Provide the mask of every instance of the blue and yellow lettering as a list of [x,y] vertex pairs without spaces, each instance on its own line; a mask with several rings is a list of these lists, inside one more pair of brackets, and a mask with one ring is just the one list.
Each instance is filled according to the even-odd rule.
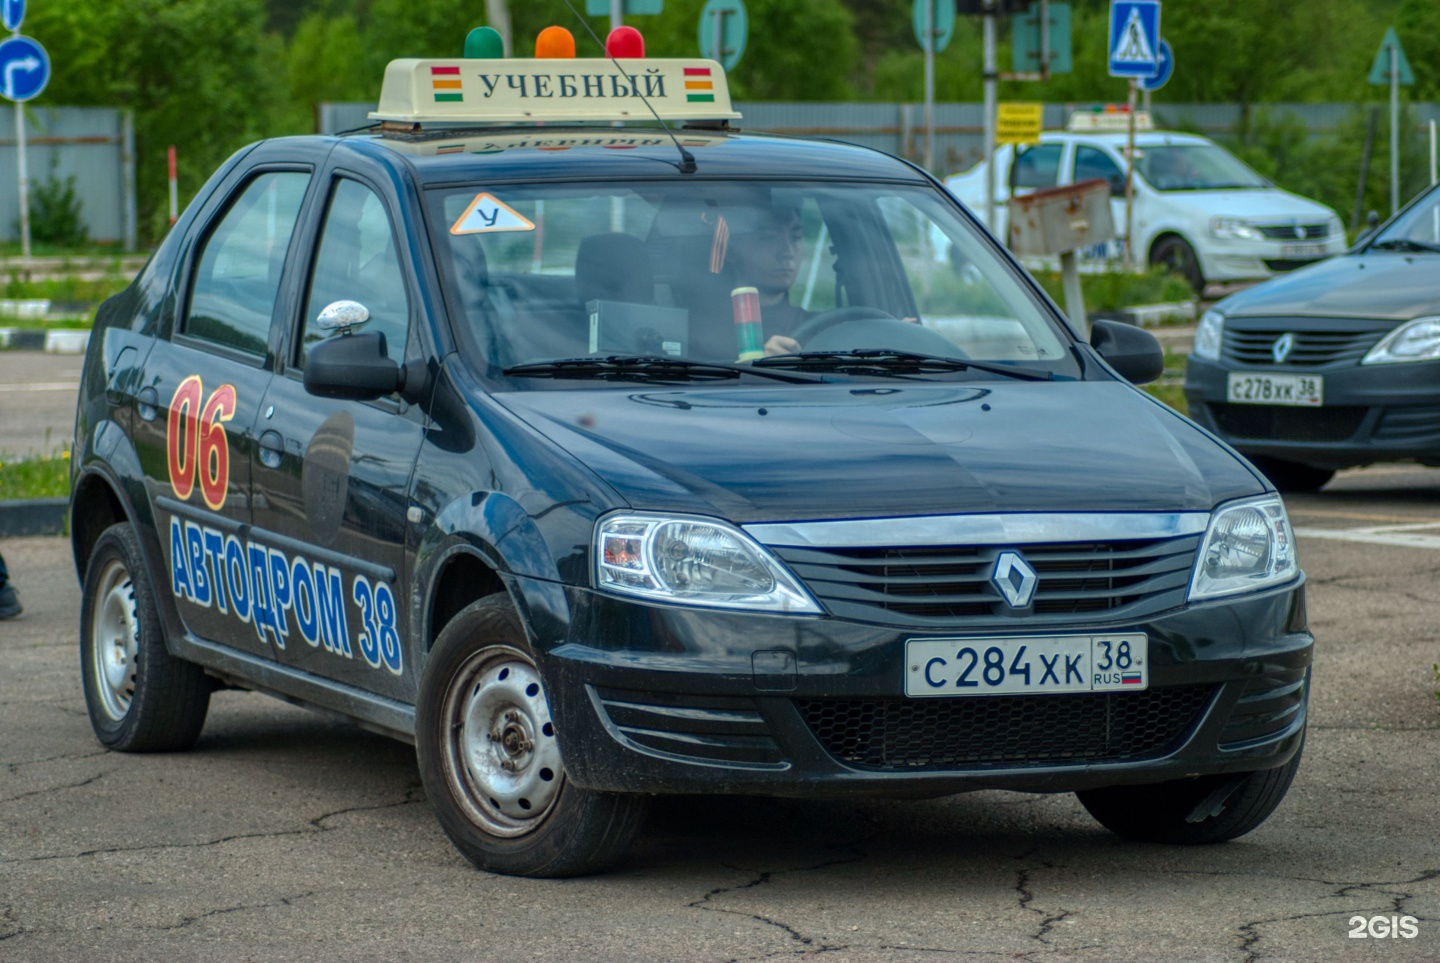
[[363,575],[356,575],[353,585],[352,596],[361,609],[361,628],[358,640],[361,654],[371,667],[377,668],[381,665],[380,646],[380,635],[376,619],[373,591],[369,582]]
[[603,75],[583,75],[582,80],[584,91],[584,96],[588,98],[595,97],[604,98],[603,83],[605,79]]
[[521,99],[529,96],[528,91],[528,82],[529,78],[525,75],[507,75],[507,85],[511,90],[519,90]]
[[271,634],[277,647],[283,649],[285,641],[281,638],[276,625],[272,602],[269,596],[267,573],[267,564],[268,554],[263,546],[250,542],[248,546],[248,569],[252,623],[262,643],[266,641],[266,631]]
[[645,78],[646,97],[665,97],[664,83],[665,78],[662,74],[652,73],[647,73]]
[[486,87],[485,97],[489,97],[493,94],[500,76],[498,74],[493,77],[482,73],[479,77]]
[[288,637],[288,611],[292,606],[292,589],[289,562],[284,553],[277,549],[269,548],[269,577],[268,581],[276,628],[280,637]]
[[215,601],[221,613],[228,613],[229,609],[226,599],[225,584],[226,580],[224,558],[224,536],[214,529],[203,528],[203,536],[211,583],[214,589]]
[[384,582],[378,582],[375,586],[374,597],[376,614],[379,630],[380,654],[386,668],[395,675],[400,675],[403,667],[403,657],[396,624],[397,614],[394,596],[390,586]]
[[314,571],[316,611],[321,639],[326,650],[349,657],[353,657],[348,634],[348,618],[340,571],[315,563]]
[[236,536],[228,535],[225,544],[225,568],[231,601],[236,614],[243,622],[249,623],[251,619],[251,593],[247,578],[244,549]]
[[317,647],[319,643],[319,625],[317,608],[315,600],[315,584],[307,560],[297,557],[294,561],[290,574],[293,599],[293,608],[300,633],[310,647]]
[[549,98],[554,96],[553,92],[549,89],[550,77],[546,75],[538,75],[533,78],[535,89],[535,96],[541,98]]
[[199,525],[187,521],[185,528],[186,541],[188,550],[188,558],[194,601],[201,605],[209,607],[211,603],[211,588],[212,580],[206,570],[203,537],[203,531]]
[[[627,89],[626,84],[627,78],[616,75],[610,75],[610,81],[611,89],[610,96],[617,98],[627,97],[632,95],[631,90]],[[630,83],[633,88],[634,81],[632,77]]]
[[172,516],[170,524],[172,579],[172,593],[178,598],[193,598],[187,560],[187,553],[180,520]]
[[578,89],[575,84],[575,79],[573,75],[558,75],[558,79],[561,96],[565,98],[572,98],[578,95]]

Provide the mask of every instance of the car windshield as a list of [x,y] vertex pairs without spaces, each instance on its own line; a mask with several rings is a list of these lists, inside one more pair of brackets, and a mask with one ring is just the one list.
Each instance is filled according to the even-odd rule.
[[1406,250],[1440,250],[1440,189],[1432,189],[1428,195],[1422,197],[1380,232],[1369,244],[1370,248]]
[[1137,147],[1137,171],[1159,191],[1183,191],[1269,188],[1271,184],[1233,155],[1216,144],[1173,144]]
[[524,376],[525,387],[549,387],[575,377],[623,378],[642,367],[650,378],[767,376],[791,383],[814,381],[815,373],[859,368],[876,376],[973,378],[1079,376],[1068,336],[1019,274],[944,196],[932,189],[886,184],[694,181],[682,183],[584,183],[431,188],[427,197],[451,310],[462,318],[462,339],[491,376]]

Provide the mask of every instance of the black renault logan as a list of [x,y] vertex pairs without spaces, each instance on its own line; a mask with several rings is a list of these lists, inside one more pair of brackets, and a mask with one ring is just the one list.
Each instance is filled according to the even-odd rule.
[[[376,128],[346,136],[273,139],[242,149],[212,177],[133,284],[98,310],[77,412],[71,537],[83,587],[82,672],[94,732],[115,751],[173,751],[196,743],[213,689],[247,688],[334,713],[415,744],[426,793],[452,841],[479,868],[550,877],[595,871],[616,859],[641,827],[648,797],[663,793],[936,796],[984,788],[1075,793],[1102,824],[1129,838],[1182,843],[1225,841],[1255,828],[1280,804],[1301,759],[1312,647],[1292,533],[1280,497],[1237,453],[1130,384],[1159,374],[1159,350],[1146,332],[1103,321],[1083,340],[1026,274],[931,177],[907,162],[859,147],[737,134],[719,66],[707,61],[416,60],[392,63]],[[673,128],[632,125],[646,105]],[[592,98],[586,105],[541,100],[542,90]]]

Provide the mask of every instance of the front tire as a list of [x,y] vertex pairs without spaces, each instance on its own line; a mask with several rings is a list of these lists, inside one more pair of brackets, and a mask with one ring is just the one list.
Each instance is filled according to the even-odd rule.
[[103,532],[92,550],[84,581],[81,616],[81,656],[83,685],[89,717],[97,739],[109,749],[130,752],[165,752],[189,749],[197,740],[206,718],[212,685],[200,667],[169,654],[154,594],[133,525],[121,522]]
[[1284,798],[1299,766],[1303,750],[1303,734],[1301,744],[1290,761],[1277,768],[1242,774],[1227,774],[1149,785],[1111,787],[1078,792],[1077,797],[1094,818],[1111,831],[1127,839],[1168,844],[1211,844],[1232,840],[1256,828],[1270,816]]
[[441,632],[427,662],[417,702],[416,745],[422,781],[444,831],[459,851],[479,869],[502,874],[535,877],[567,877],[597,872],[621,856],[641,827],[648,802],[646,797],[588,791],[568,781],[545,693],[525,632],[508,597],[499,593],[476,602],[459,613]]
[[1179,236],[1172,235],[1159,240],[1152,250],[1150,259],[1151,265],[1163,265],[1176,274],[1185,279],[1198,296],[1203,296],[1206,284],[1198,258],[1192,246]]

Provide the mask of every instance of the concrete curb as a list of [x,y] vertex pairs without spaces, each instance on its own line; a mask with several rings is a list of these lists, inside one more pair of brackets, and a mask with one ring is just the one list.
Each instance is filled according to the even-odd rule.
[[49,330],[0,327],[0,348],[8,348],[14,350],[42,350],[47,353],[58,354],[83,354],[86,350],[91,332],[87,329],[53,329]]
[[24,537],[63,534],[68,521],[69,499],[64,497],[0,501],[0,538]]

